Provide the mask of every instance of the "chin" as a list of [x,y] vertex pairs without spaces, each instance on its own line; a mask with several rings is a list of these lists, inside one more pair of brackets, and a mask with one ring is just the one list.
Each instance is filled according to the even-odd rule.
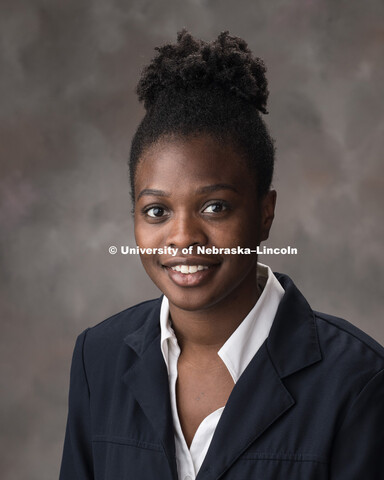
[[224,302],[226,295],[222,293],[202,291],[202,289],[194,289],[188,288],[183,292],[171,292],[170,290],[164,291],[164,295],[168,298],[169,302],[178,308],[187,311],[201,311],[209,309],[216,306],[219,306],[221,302]]

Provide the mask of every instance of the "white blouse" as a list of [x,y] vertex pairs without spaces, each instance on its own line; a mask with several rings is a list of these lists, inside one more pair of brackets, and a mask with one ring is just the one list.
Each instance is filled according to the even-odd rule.
[[[258,283],[262,289],[262,293],[252,309],[218,352],[219,355],[236,383],[268,335],[281,299],[284,294],[284,290],[268,266],[258,263],[257,270]],[[169,316],[169,300],[164,296],[162,302],[160,316],[161,338],[161,348],[168,372],[171,404],[174,426],[177,468],[179,480],[194,480],[202,464],[225,406],[209,414],[201,423],[195,434],[189,449],[186,443],[179,420],[176,399],[177,364],[180,350],[175,334],[171,326]]]

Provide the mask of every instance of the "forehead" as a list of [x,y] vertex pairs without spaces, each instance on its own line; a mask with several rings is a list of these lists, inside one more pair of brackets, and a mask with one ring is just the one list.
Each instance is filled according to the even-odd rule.
[[174,191],[181,187],[185,188],[199,185],[215,183],[230,183],[240,189],[248,188],[255,189],[255,184],[253,176],[240,153],[229,142],[221,142],[208,135],[171,138],[164,138],[148,147],[140,158],[135,177],[136,193],[143,188],[165,188],[169,191]]

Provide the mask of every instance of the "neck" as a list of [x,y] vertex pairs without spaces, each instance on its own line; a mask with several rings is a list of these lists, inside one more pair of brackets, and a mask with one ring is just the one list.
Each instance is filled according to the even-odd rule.
[[169,307],[172,324],[174,330],[180,347],[184,355],[188,353],[194,356],[201,355],[216,355],[220,349],[240,324],[253,307],[258,299],[260,294],[256,279],[256,275],[254,275],[255,281],[247,285],[245,289],[243,285],[241,291],[235,291],[228,297],[226,301],[222,301],[204,310],[190,311],[184,310],[179,308],[175,305],[170,303]]

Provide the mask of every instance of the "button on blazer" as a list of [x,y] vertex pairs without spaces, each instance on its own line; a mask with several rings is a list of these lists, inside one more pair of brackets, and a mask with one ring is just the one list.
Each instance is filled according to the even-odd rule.
[[[219,422],[205,459],[195,480],[384,480],[384,349],[371,338],[345,320],[313,311],[289,277],[276,274],[285,291],[269,335],[234,387]],[[60,480],[177,480],[177,471],[167,372],[160,348],[160,298],[132,307],[83,332],[77,339],[72,362],[67,427],[60,476]]]

